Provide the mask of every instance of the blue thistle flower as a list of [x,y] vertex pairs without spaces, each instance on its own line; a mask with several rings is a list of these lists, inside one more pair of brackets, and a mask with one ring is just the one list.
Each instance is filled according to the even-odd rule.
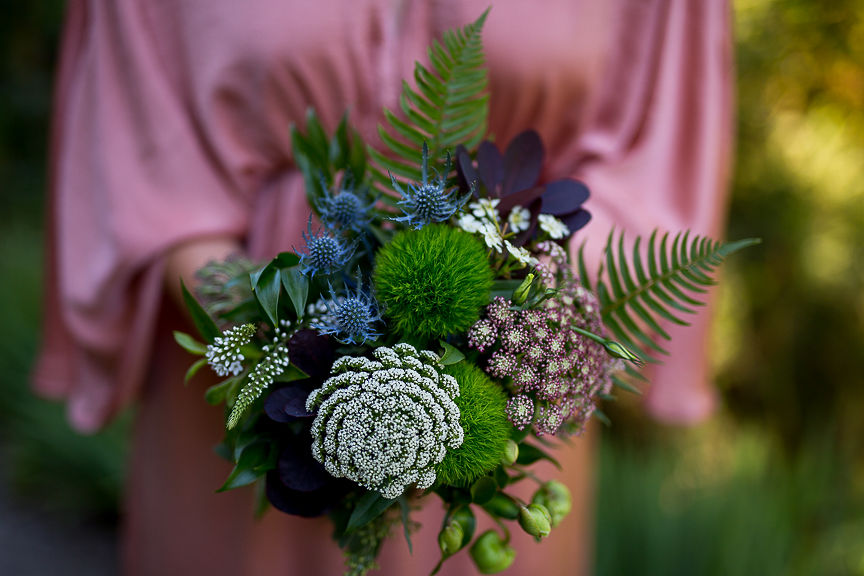
[[409,185],[407,191],[403,190],[391,174],[391,180],[395,189],[402,197],[398,204],[406,215],[392,219],[399,222],[404,222],[418,230],[427,224],[446,221],[466,203],[471,194],[467,194],[461,198],[456,197],[456,189],[447,190],[446,175],[450,170],[450,159],[448,155],[443,177],[436,172],[436,179],[430,182],[428,171],[428,147],[424,141],[422,161],[422,182],[418,185]]
[[323,335],[334,335],[337,340],[345,344],[361,345],[368,340],[374,340],[381,335],[373,326],[381,321],[376,300],[359,286],[353,293],[349,291],[344,297],[338,297],[330,285],[330,300],[325,302],[328,313],[312,326]]
[[313,276],[317,273],[327,275],[342,269],[353,256],[356,246],[348,243],[325,231],[312,232],[312,220],[310,215],[307,232],[303,232],[302,236],[306,243],[306,253],[300,255],[300,261],[301,271],[304,275]]
[[366,202],[365,195],[361,190],[355,190],[354,186],[350,183],[337,194],[332,194],[322,180],[322,186],[325,196],[315,203],[322,221],[330,228],[349,229],[357,233],[363,232],[368,228],[370,217],[369,213],[375,202]]

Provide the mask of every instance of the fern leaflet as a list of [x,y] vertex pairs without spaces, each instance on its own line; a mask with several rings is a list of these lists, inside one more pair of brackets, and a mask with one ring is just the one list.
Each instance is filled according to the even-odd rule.
[[474,22],[459,30],[445,32],[441,43],[435,41],[428,52],[432,71],[417,62],[414,72],[416,90],[404,81],[400,100],[401,116],[385,109],[386,124],[379,125],[378,131],[382,142],[389,150],[390,154],[368,147],[368,154],[374,163],[373,178],[387,189],[390,183],[389,173],[413,181],[419,181],[421,177],[422,144],[427,143],[430,158],[437,163],[449,148],[461,144],[470,150],[477,146],[485,134],[488,112],[487,76],[481,38],[481,32],[489,9]]

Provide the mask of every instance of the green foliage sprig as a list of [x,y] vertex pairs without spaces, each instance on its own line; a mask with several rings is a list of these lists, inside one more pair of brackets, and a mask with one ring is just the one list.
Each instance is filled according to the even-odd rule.
[[420,159],[424,142],[428,145],[430,159],[439,160],[447,149],[462,143],[468,150],[476,147],[486,133],[488,112],[487,75],[481,37],[481,31],[488,13],[488,9],[473,23],[459,29],[445,32],[441,43],[434,41],[428,52],[432,71],[417,62],[414,72],[416,90],[403,80],[403,90],[400,98],[401,118],[391,111],[385,109],[386,125],[379,125],[379,136],[392,155],[388,155],[369,146],[368,153],[373,162],[373,175],[378,182],[387,187],[390,181],[388,172],[415,182],[421,179]]

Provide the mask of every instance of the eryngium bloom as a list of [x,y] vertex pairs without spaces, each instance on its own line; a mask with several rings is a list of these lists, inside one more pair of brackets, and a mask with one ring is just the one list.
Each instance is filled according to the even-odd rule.
[[355,246],[327,232],[320,231],[313,233],[310,215],[307,231],[302,234],[306,244],[306,252],[300,255],[300,267],[303,274],[311,277],[317,274],[329,275],[342,269],[348,262],[354,254]]
[[440,372],[439,356],[429,351],[419,351],[407,344],[397,344],[393,348],[381,347],[374,351],[376,360],[346,356],[337,360],[332,367],[333,376],[308,396],[306,410],[317,412],[312,428],[312,454],[333,477],[345,477],[388,498],[397,498],[410,484],[424,490],[436,481],[436,468],[449,450],[462,445],[464,434],[459,422],[460,412],[453,399],[460,394],[455,378]]
[[338,297],[331,285],[330,289],[331,301],[324,301],[328,312],[311,325],[322,335],[332,335],[340,342],[346,344],[362,345],[368,341],[374,341],[380,334],[374,326],[381,322],[376,300],[359,286],[352,292],[348,291],[346,296]]
[[460,199],[455,188],[448,191],[446,176],[450,170],[449,154],[443,177],[436,174],[436,179],[430,181],[428,170],[428,147],[424,141],[422,160],[422,181],[417,185],[409,185],[407,191],[402,188],[391,174],[391,180],[393,187],[402,197],[398,204],[405,214],[392,220],[403,222],[415,229],[420,229],[427,224],[446,221],[463,206],[471,194],[466,194]]

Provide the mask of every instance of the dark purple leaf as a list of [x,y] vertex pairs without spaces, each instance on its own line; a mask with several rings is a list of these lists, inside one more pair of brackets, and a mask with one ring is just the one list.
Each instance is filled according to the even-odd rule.
[[589,189],[585,184],[579,181],[571,179],[564,179],[548,184],[542,197],[543,201],[542,206],[542,213],[558,216],[569,214],[577,211],[580,207],[589,197]]
[[265,411],[270,418],[277,422],[292,422],[298,419],[311,417],[314,414],[305,410],[305,403],[310,391],[305,386],[288,386],[273,391],[268,397],[265,403]]
[[271,504],[277,509],[285,513],[305,517],[316,517],[322,515],[338,502],[339,498],[344,494],[345,490],[338,488],[336,484],[332,483],[322,489],[309,492],[304,492],[290,489],[280,481],[278,470],[268,472],[266,480],[266,494]]
[[498,149],[494,144],[488,141],[484,141],[479,145],[477,155],[478,169],[479,177],[487,192],[487,196],[493,198],[500,197],[500,185],[504,178],[503,158]]
[[541,197],[546,188],[539,186],[521,190],[521,191],[511,194],[502,198],[498,206],[498,210],[504,220],[507,218],[511,210],[516,206],[530,206],[533,202]]
[[[479,176],[467,151],[461,144],[456,150],[456,161],[458,185],[460,190],[467,193],[471,188],[473,183],[479,184]],[[474,196],[477,197],[476,191]]]
[[312,457],[310,444],[296,440],[283,445],[276,468],[280,482],[289,489],[304,492],[308,492],[321,489],[334,479],[320,463]]
[[309,376],[308,383],[315,388],[329,376],[330,369],[335,359],[335,350],[332,342],[329,337],[319,335],[315,330],[306,329],[296,332],[289,341],[289,361]]
[[591,214],[586,210],[580,209],[574,213],[560,218],[567,226],[572,234],[586,225],[591,220]]
[[530,130],[522,133],[515,137],[508,146],[504,160],[504,170],[502,192],[502,197],[528,188],[536,184],[540,176],[543,163],[544,153],[543,145],[537,132]]

